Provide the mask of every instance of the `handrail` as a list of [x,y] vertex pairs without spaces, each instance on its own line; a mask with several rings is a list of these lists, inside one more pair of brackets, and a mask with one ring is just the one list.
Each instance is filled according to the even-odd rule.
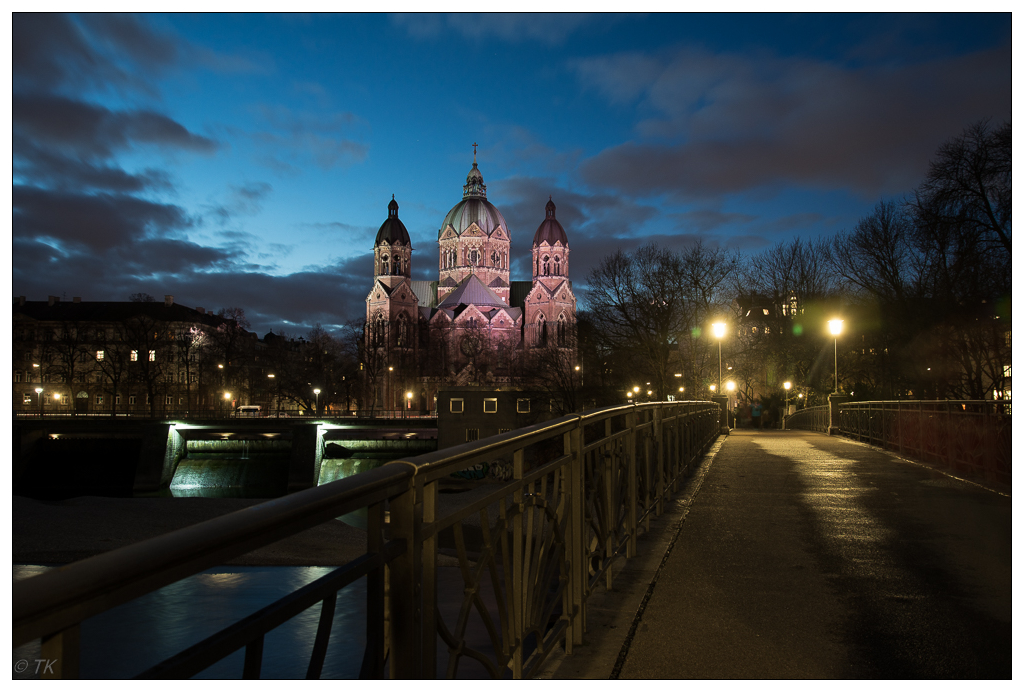
[[405,490],[413,473],[409,468],[398,465],[385,466],[257,505],[73,563],[16,583],[12,611],[15,646],[64,628],[142,595],[261,547]]
[[840,403],[838,407],[838,428],[841,434],[926,462],[939,464],[955,473],[971,476],[1004,485],[1011,484],[1011,427],[1010,402],[998,400],[890,400]]
[[[244,676],[259,676],[264,634],[302,605],[322,601],[321,623],[308,669],[318,677],[327,647],[336,589],[366,574],[367,644],[361,675],[382,676],[388,659],[391,677],[434,678],[439,638],[449,646],[447,676],[455,676],[464,661],[480,662],[491,675],[532,676],[562,638],[567,654],[582,641],[587,599],[602,582],[610,589],[613,562],[636,555],[636,541],[691,467],[719,433],[717,404],[706,402],[666,402],[617,406],[575,414],[489,438],[403,460],[78,562],[14,583],[14,646],[42,636],[44,656],[61,660],[60,676],[77,676],[78,623],[126,601],[343,514],[367,509],[367,553],[325,577],[147,671],[145,675],[181,675],[205,667],[242,646],[246,649]],[[483,485],[460,506],[438,504],[439,483],[456,472],[498,460],[514,468],[511,479]],[[454,550],[465,587],[465,600],[456,611],[441,611],[437,602],[438,554]],[[481,617],[492,642],[483,651],[465,639],[469,617]],[[489,602],[480,599],[483,589],[492,592]],[[390,524],[385,526],[385,506],[390,510]]]

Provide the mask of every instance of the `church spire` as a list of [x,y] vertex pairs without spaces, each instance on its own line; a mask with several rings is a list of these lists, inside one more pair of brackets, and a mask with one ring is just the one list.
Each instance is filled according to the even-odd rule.
[[479,198],[486,199],[486,187],[483,181],[483,178],[477,166],[477,145],[474,141],[473,145],[474,149],[473,166],[467,177],[464,187],[464,199],[475,198]]

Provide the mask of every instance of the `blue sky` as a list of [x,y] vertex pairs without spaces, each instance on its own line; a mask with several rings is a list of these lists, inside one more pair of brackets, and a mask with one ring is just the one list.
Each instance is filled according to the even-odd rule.
[[697,238],[750,254],[794,238],[826,236],[851,227],[881,199],[905,195],[920,183],[940,144],[977,120],[1011,118],[1011,23],[1009,14],[602,14],[306,15],[220,14],[37,16],[15,14],[12,21],[13,295],[119,301],[138,291],[209,309],[241,306],[260,335],[271,329],[298,336],[318,321],[328,328],[362,316],[372,279],[371,244],[393,194],[413,241],[414,278],[437,279],[437,227],[460,196],[476,143],[489,198],[503,213],[512,232],[513,279],[527,278],[530,244],[550,194],[571,243],[570,276],[582,290],[589,270],[615,248],[631,249],[651,239],[678,248]]

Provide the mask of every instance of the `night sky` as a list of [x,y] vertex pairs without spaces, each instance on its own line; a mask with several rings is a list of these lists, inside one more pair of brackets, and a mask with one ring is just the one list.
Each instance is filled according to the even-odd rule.
[[299,337],[317,322],[328,328],[362,316],[372,280],[372,243],[393,194],[413,241],[413,278],[437,280],[437,232],[446,212],[460,200],[475,141],[489,200],[503,212],[512,233],[513,279],[529,279],[529,248],[550,194],[571,243],[570,274],[585,307],[585,276],[607,253],[652,241],[678,248],[697,238],[750,254],[796,237],[815,238],[850,228],[881,199],[904,196],[920,183],[939,145],[980,119],[1001,123],[1011,116],[1011,23],[1009,14],[813,15],[230,15],[14,15],[12,23],[13,294],[39,301],[53,294],[68,300],[124,300],[137,291],[208,309],[241,306],[260,336],[270,329]]

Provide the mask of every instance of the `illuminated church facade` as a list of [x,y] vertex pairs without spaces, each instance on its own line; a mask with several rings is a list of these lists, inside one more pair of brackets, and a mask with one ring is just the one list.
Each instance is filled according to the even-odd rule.
[[[473,385],[491,387],[530,385],[537,375],[535,362],[542,353],[547,360],[554,356],[570,367],[575,361],[576,298],[568,277],[570,249],[566,232],[557,219],[555,203],[549,198],[541,221],[533,237],[530,281],[510,280],[512,233],[499,209],[487,199],[486,186],[477,164],[474,144],[473,166],[466,178],[462,198],[445,216],[438,231],[439,260],[437,281],[412,280],[413,250],[409,234],[399,217],[399,205],[393,197],[374,243],[374,281],[366,299],[365,368],[384,407],[428,408],[439,387]],[[398,403],[398,397],[418,400]]]

